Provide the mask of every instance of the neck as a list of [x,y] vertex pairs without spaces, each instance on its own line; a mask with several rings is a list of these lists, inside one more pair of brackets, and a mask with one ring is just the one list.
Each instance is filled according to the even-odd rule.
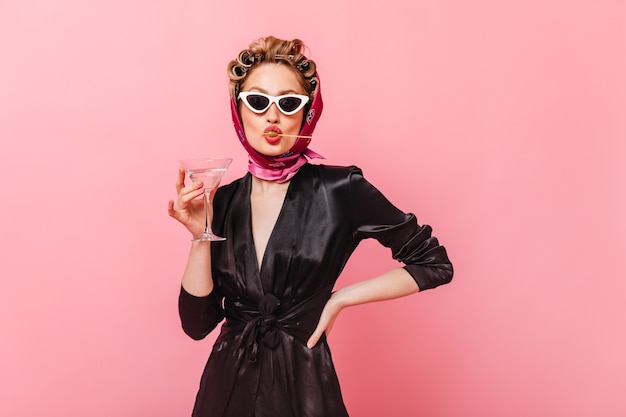
[[278,192],[282,192],[288,188],[290,181],[282,182],[278,182],[262,179],[252,175],[252,193],[257,195],[261,195],[270,194]]

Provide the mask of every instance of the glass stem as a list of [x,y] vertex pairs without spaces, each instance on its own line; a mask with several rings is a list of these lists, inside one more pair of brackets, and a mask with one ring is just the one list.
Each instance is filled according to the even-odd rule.
[[209,192],[205,191],[204,196],[204,200],[205,220],[205,229],[204,233],[205,235],[209,234],[209,205],[210,199]]

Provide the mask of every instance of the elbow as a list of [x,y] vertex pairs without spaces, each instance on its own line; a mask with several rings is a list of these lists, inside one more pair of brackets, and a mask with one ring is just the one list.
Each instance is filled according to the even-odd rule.
[[446,276],[447,277],[443,280],[441,285],[449,284],[452,281],[453,277],[453,272],[450,272],[450,274]]
[[453,278],[454,274],[454,270],[452,265],[453,264],[449,263],[444,267],[446,268],[442,268],[440,280],[441,280],[441,285],[447,284],[451,282]]
[[223,320],[224,316],[223,310],[221,307],[221,299],[216,298],[212,295],[204,297],[197,297],[187,293],[181,286],[181,293],[179,299],[179,315],[184,333],[194,340],[202,340]]
[[443,285],[448,284],[452,281],[454,274],[453,268],[451,264],[446,264],[442,265],[439,265],[435,270],[431,270],[428,275],[428,279],[427,288],[431,289]]
[[216,328],[219,323],[223,318],[222,314],[211,318],[204,317],[196,318],[186,318],[181,317],[181,326],[185,334],[187,335],[192,339],[198,341],[204,339],[212,330]]
[[183,326],[183,330],[185,334],[195,341],[199,341],[205,338],[208,333],[209,332],[202,332]]
[[454,269],[452,264],[447,255],[446,251],[444,247],[440,246],[442,252],[439,257],[438,262],[432,264],[428,270],[427,276],[429,283],[429,288],[434,288],[443,285],[448,284],[452,281],[454,274]]
[[202,340],[217,326],[218,322],[213,322],[209,323],[200,321],[198,323],[194,320],[189,321],[181,320],[181,326],[186,335],[195,340]]
[[415,280],[418,286],[420,291],[436,288],[436,287],[450,283],[452,280],[454,272],[451,264],[445,263],[446,264],[432,265],[426,268],[418,265],[407,265],[405,267]]

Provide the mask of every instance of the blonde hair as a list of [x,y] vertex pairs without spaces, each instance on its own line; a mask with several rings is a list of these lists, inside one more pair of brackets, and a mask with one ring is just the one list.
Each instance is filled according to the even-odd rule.
[[293,68],[300,77],[301,84],[312,100],[316,92],[319,82],[316,76],[316,66],[315,62],[306,58],[303,54],[305,46],[300,39],[288,40],[278,39],[272,36],[267,36],[256,41],[250,44],[248,49],[242,50],[236,59],[229,62],[227,68],[227,72],[230,80],[229,85],[229,91],[232,98],[236,99],[241,87],[249,73],[257,66],[264,63],[277,63],[287,65]]

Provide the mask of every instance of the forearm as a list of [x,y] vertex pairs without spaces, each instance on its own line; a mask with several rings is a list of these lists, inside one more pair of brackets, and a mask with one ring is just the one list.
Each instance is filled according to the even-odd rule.
[[343,308],[347,307],[371,302],[387,300],[402,297],[419,291],[419,287],[411,275],[404,268],[396,268],[380,276],[348,286],[334,292],[329,300],[323,310],[317,327],[307,342],[307,346],[312,349],[316,344],[323,333],[329,333],[338,315]]
[[211,271],[211,259],[210,242],[192,242],[187,263],[182,278],[182,286],[188,293],[198,297],[203,297],[209,295],[213,290],[214,286]]
[[214,292],[214,285],[211,273],[211,263],[210,242],[193,242],[190,250],[187,264],[182,279],[182,287],[179,299],[179,312],[182,326],[186,334],[197,340],[204,338],[224,317],[221,305],[221,297],[217,297]]
[[332,297],[340,308],[378,301],[393,299],[409,295],[419,291],[419,288],[412,276],[403,268],[396,268],[377,277],[348,286],[336,291]]

